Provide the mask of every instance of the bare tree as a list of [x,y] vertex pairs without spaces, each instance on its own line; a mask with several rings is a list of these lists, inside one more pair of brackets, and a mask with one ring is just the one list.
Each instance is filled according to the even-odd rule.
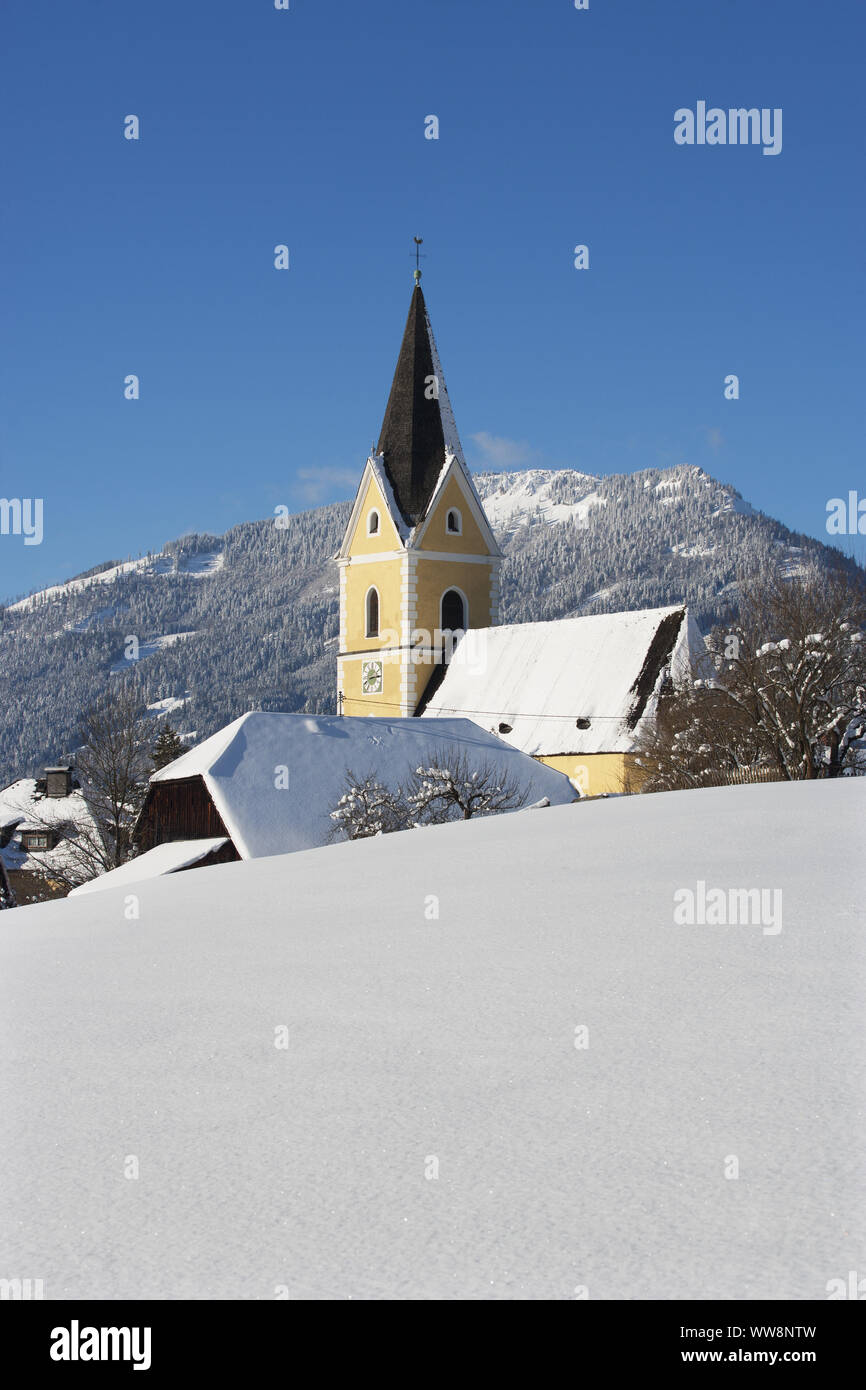
[[642,736],[637,749],[647,791],[714,784],[718,782],[770,778],[792,780],[832,777],[859,771],[866,724],[866,600],[863,587],[843,573],[813,570],[789,580],[776,573],[743,584],[739,620],[726,628],[715,628],[707,641],[707,657],[692,673],[692,680],[667,689],[660,697],[655,725]]
[[464,752],[450,755],[446,749],[426,766],[416,768],[408,782],[406,800],[417,824],[435,824],[520,809],[528,800],[528,789],[521,788],[513,778],[487,760],[476,766]]
[[409,828],[409,813],[400,787],[392,790],[381,784],[372,772],[360,779],[348,768],[344,780],[344,790],[336,806],[330,813],[333,823],[332,838],[344,837],[353,840]]
[[464,752],[446,747],[432,759],[429,765],[410,769],[400,784],[390,788],[379,781],[373,771],[361,779],[348,769],[345,775],[343,794],[330,814],[334,824],[331,837],[357,839],[407,829],[519,809],[527,804],[529,792],[487,760],[476,765]]
[[76,754],[76,764],[86,799],[98,826],[102,847],[103,872],[127,862],[132,854],[132,830],[143,800],[152,766],[152,724],[131,692],[123,687],[99,701],[85,716],[81,733],[81,745]]

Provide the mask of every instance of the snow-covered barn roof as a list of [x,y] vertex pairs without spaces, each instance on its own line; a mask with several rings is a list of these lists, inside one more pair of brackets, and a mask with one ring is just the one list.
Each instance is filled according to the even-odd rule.
[[459,641],[442,682],[423,711],[423,719],[464,716],[495,732],[512,746],[532,756],[626,752],[632,747],[640,722],[653,711],[659,678],[665,667],[684,670],[690,654],[702,650],[700,633],[684,607],[674,607],[469,630]]
[[528,787],[530,804],[547,797],[552,805],[575,800],[574,789],[563,775],[540,765],[466,718],[448,719],[433,724],[412,718],[385,719],[256,712],[246,714],[156,773],[150,786],[201,776],[240,856],[249,859],[321,846],[328,841],[333,825],[330,815],[342,793],[348,768],[360,779],[372,772],[379,781],[392,785],[401,782],[409,772],[450,748],[506,771],[522,786]]
[[71,891],[68,896],[72,897],[108,888],[119,887],[172,873],[191,867],[227,843],[226,837],[214,837],[203,839],[167,842],[156,847],[97,878],[87,881]]

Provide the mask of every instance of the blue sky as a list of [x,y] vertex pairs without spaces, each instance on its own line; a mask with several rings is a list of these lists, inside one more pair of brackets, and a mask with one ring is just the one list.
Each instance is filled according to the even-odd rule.
[[[585,13],[568,1],[296,0],[282,13],[268,0],[6,1],[2,23],[2,346],[0,350],[0,496],[44,498],[44,543],[0,535],[0,597],[10,597],[196,529],[220,532],[236,522],[350,496],[382,417],[411,292],[412,235],[425,237],[424,286],[463,443],[472,466],[569,466],[601,474],[688,462],[701,465],[790,526],[823,537],[827,498],[866,488],[864,437],[864,9],[859,0],[822,5],[801,0],[593,0]],[[783,152],[770,158],[754,147],[677,147],[673,139],[675,109],[697,104],[783,109]],[[275,244],[290,246],[290,271],[273,269]],[[141,399],[123,400],[126,374],[141,377]],[[590,246],[590,270],[574,270],[573,246]],[[140,117],[140,141],[123,139],[124,116]],[[740,400],[723,399],[726,374],[740,376]],[[426,115],[439,116],[440,140],[424,139]]]

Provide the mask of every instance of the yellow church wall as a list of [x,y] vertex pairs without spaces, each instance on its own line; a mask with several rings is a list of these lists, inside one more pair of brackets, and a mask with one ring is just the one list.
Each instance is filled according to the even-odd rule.
[[468,602],[468,625],[475,628],[491,626],[491,565],[470,562],[462,565],[454,562],[422,559],[419,554],[416,569],[417,615],[414,627],[433,633],[441,628],[441,598],[448,589],[455,588],[462,592]]
[[536,760],[566,774],[585,796],[595,796],[639,791],[643,773],[636,767],[634,755],[626,753],[601,753],[603,754],[539,756]]
[[365,658],[343,659],[340,664],[342,669],[342,689],[343,693],[342,714],[350,716],[396,717],[401,714],[401,664],[397,653],[382,655],[383,669],[383,691],[365,695],[362,690],[362,669]]
[[[488,546],[477,523],[472,515],[464,494],[455,478],[451,477],[428,522],[419,545],[419,550],[461,554],[484,555],[489,553]],[[451,534],[446,530],[447,514],[452,507],[460,512],[462,524],[462,534]]]
[[[372,651],[387,645],[396,645],[401,641],[400,630],[402,608],[401,595],[401,579],[404,561],[400,554],[392,558],[359,564],[350,563],[344,566],[345,623],[341,625],[341,651]],[[366,633],[366,596],[370,587],[376,587],[379,595],[379,636],[367,638]]]
[[[401,545],[400,538],[391,519],[379,486],[374,477],[370,479],[364,495],[355,532],[350,543],[350,555],[365,555],[399,549]],[[367,534],[368,514],[374,508],[379,514],[379,532],[371,536]]]

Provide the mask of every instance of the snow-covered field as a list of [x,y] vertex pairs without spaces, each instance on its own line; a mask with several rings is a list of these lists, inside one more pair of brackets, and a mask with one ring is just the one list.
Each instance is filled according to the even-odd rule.
[[[865,1100],[863,782],[746,787],[576,804],[181,874],[140,886],[139,918],[122,890],[2,914],[2,1277],[43,1278],[47,1298],[575,1298],[584,1288],[591,1299],[825,1299],[827,1282],[865,1268],[862,1107]],[[781,889],[781,928],[674,924],[674,894],[701,881],[710,887]]]

